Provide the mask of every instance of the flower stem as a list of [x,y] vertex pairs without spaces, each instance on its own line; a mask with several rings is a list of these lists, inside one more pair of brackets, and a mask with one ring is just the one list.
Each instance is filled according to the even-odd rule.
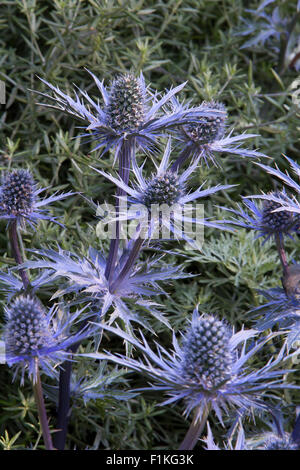
[[191,153],[189,147],[189,145],[187,145],[180,153],[179,155],[171,167],[171,171],[176,172],[177,172],[180,167],[183,166],[186,161],[187,160],[191,157]]
[[[61,366],[59,380],[58,400],[57,417],[57,423],[56,425],[57,431],[54,436],[54,445],[57,450],[64,450],[66,442],[69,418],[70,414],[70,384],[72,369],[72,362],[73,361],[69,360],[64,362]],[[74,354],[78,349],[80,345],[80,342],[77,342],[70,347],[69,352]],[[84,320],[81,324],[82,328],[87,324],[87,320]]]
[[277,236],[275,237],[277,249],[282,266],[285,272],[288,265],[287,259],[283,244],[282,240],[279,235],[275,235]]
[[206,406],[204,410],[201,418],[199,419],[196,413],[184,439],[181,444],[178,450],[193,450],[198,440],[202,433],[204,428],[210,411],[210,407]]
[[[17,220],[13,220],[9,225],[9,239],[11,244],[13,255],[15,259],[17,264],[19,265],[23,263],[23,259],[21,253],[18,238]],[[30,283],[26,272],[24,269],[20,268],[19,270],[25,290],[30,286]]]
[[[112,278],[117,259],[118,251],[120,240],[120,223],[117,219],[116,224],[116,229],[115,238],[111,240],[108,258],[107,261],[105,275],[108,280]],[[120,150],[119,165],[119,175],[126,185],[129,180],[130,165],[131,157],[131,153],[133,150],[133,144],[127,143],[123,143],[123,144]],[[118,216],[119,209],[120,205],[119,197],[125,194],[124,190],[118,187],[117,190],[116,215]]]
[[144,241],[144,240],[140,237],[136,239],[124,266],[116,280],[113,282],[110,288],[110,292],[113,293],[119,286],[124,279],[129,275],[131,270],[133,267],[136,260],[137,259]]
[[36,380],[33,384],[33,388],[36,402],[38,410],[40,424],[41,426],[46,450],[55,450],[52,443],[52,440],[49,428],[47,416],[44,401],[41,382],[39,368],[38,360],[36,358],[35,366],[35,370]]

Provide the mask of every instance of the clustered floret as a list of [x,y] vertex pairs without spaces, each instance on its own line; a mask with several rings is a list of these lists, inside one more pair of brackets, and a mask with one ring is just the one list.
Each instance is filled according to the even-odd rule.
[[[225,113],[216,117],[201,117],[201,123],[194,123],[189,125],[185,127],[185,131],[192,140],[197,143],[201,144],[205,144],[213,142],[222,138],[224,134],[225,128],[225,123],[227,118],[227,114]],[[216,109],[221,111],[225,111],[225,107],[222,103],[214,102],[215,101],[209,102],[204,101],[202,105],[208,109]]]
[[234,358],[229,343],[231,333],[227,326],[221,321],[208,314],[199,318],[196,324],[193,324],[184,341],[184,353],[183,370],[187,377],[193,381],[212,387],[220,386],[221,383],[229,380],[231,376],[233,362]]
[[148,181],[148,185],[144,193],[143,198],[143,204],[150,209],[152,204],[166,204],[171,205],[177,202],[182,196],[184,192],[184,189],[180,183],[177,174],[171,171],[168,171],[162,175],[154,177]]
[[139,128],[139,126],[143,123],[145,115],[145,99],[144,94],[138,79],[133,74],[128,74],[121,76],[112,83],[109,100],[109,103],[107,107],[107,120],[110,127],[116,131],[132,131]]
[[41,304],[36,300],[28,296],[21,296],[15,300],[8,310],[8,321],[6,326],[5,339],[7,351],[10,356],[33,356],[37,355],[38,351],[55,344],[55,340],[47,319],[45,312]]
[[11,215],[27,215],[31,213],[34,201],[34,182],[31,173],[26,170],[15,170],[5,176],[2,186],[0,197],[0,202],[2,209]]
[[[289,231],[298,222],[298,218],[292,212],[288,211],[284,211],[272,212],[275,210],[283,206],[279,203],[271,200],[265,200],[263,204],[262,219],[262,225],[269,228],[274,232],[278,232],[285,233]],[[280,193],[273,193],[274,197],[280,197]]]

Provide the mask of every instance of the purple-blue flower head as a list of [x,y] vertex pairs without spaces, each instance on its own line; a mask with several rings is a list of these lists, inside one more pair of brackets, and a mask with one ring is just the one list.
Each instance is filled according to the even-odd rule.
[[[120,211],[119,220],[135,220],[139,222],[139,234],[143,239],[161,238],[174,238],[178,240],[183,239],[195,247],[195,239],[191,235],[191,225],[194,224],[195,233],[198,226],[206,226],[225,230],[229,229],[228,225],[224,226],[221,221],[210,221],[201,214],[201,218],[193,217],[196,207],[191,202],[207,197],[221,190],[229,189],[235,185],[219,185],[206,189],[202,189],[204,183],[195,191],[189,192],[186,186],[191,175],[197,167],[199,158],[194,160],[182,174],[169,170],[169,164],[171,152],[171,140],[169,139],[159,165],[149,178],[144,177],[143,164],[139,166],[134,156],[132,163],[132,170],[136,181],[131,184],[127,184],[121,179],[99,170],[95,170],[118,186],[127,196],[119,199],[125,202],[124,212]],[[130,204],[127,209],[127,197]]]
[[[167,281],[187,277],[191,275],[183,273],[181,266],[167,266],[161,269],[157,266],[159,259],[148,260],[146,264],[137,263],[132,271],[118,285],[112,292],[112,286],[120,273],[127,259],[132,244],[130,242],[128,248],[120,256],[112,277],[109,281],[105,275],[106,261],[102,253],[90,247],[88,256],[82,257],[76,254],[59,248],[59,251],[51,250],[33,250],[36,254],[42,258],[36,261],[27,261],[23,266],[32,269],[46,269],[48,274],[43,278],[43,282],[49,282],[57,279],[66,281],[52,298],[60,297],[65,294],[76,293],[76,303],[90,302],[95,310],[102,318],[111,308],[109,322],[113,322],[117,318],[121,318],[128,327],[132,321],[142,324],[145,328],[150,328],[148,321],[141,315],[144,310],[169,326],[168,322],[157,308],[158,304],[146,298],[165,293],[158,283],[162,281]],[[134,311],[127,306],[132,302],[136,305]]]
[[[221,321],[211,315],[200,315],[195,309],[190,327],[185,335],[181,347],[174,334],[173,341],[173,351],[168,351],[156,341],[157,351],[153,350],[141,333],[142,342],[126,334],[122,330],[104,325],[103,329],[118,335],[131,344],[145,357],[127,357],[121,354],[113,354],[109,352],[84,354],[94,359],[108,360],[144,374],[150,381],[150,385],[142,390],[150,390],[166,394],[170,397],[162,405],[170,404],[182,399],[185,404],[184,414],[188,415],[194,410],[196,420],[201,418],[207,409],[212,409],[216,414],[220,422],[223,423],[223,413],[228,413],[229,409],[236,409],[240,415],[250,412],[257,408],[262,409],[269,409],[268,398],[276,399],[276,395],[272,391],[299,387],[285,381],[286,374],[291,371],[282,368],[282,360],[292,356],[285,356],[284,347],[276,358],[270,358],[267,363],[255,371],[247,364],[263,347],[269,340],[278,334],[274,333],[253,344],[253,337],[259,333],[255,330],[242,330],[234,334],[230,333],[229,328]],[[252,339],[252,344],[248,348],[246,343],[248,339]]]
[[51,376],[54,376],[54,367],[60,362],[68,359],[67,349],[74,343],[85,338],[88,334],[88,329],[83,330],[73,335],[70,334],[70,328],[73,323],[77,321],[80,311],[66,316],[57,314],[57,309],[52,308],[47,312],[38,299],[28,296],[20,296],[13,301],[6,309],[6,322],[4,330],[4,336],[6,352],[6,359],[9,366],[17,365],[14,378],[20,368],[22,373],[21,380],[23,383],[25,371],[28,371],[29,376],[35,381],[37,363],[41,366],[45,373]]
[[285,191],[277,191],[268,194],[268,199],[266,199],[260,205],[247,198],[243,198],[243,202],[246,207],[246,212],[239,204],[238,206],[239,210],[229,209],[225,207],[222,208],[238,216],[238,219],[233,218],[231,223],[238,226],[257,231],[258,233],[257,237],[264,237],[265,241],[272,237],[278,237],[281,239],[285,236],[292,238],[292,233],[298,231],[299,229],[300,220],[298,214],[287,211],[277,211],[277,209],[282,207],[280,202],[284,203],[289,199]]
[[161,98],[157,92],[151,92],[146,85],[142,74],[138,77],[131,73],[121,75],[113,80],[108,90],[104,85],[95,75],[90,72],[103,99],[103,106],[96,102],[84,91],[79,89],[82,100],[75,92],[75,99],[64,93],[60,89],[41,79],[52,91],[53,96],[38,92],[42,96],[54,101],[54,105],[45,105],[67,113],[87,123],[83,136],[96,142],[95,150],[102,148],[103,153],[112,148],[116,149],[115,159],[119,158],[118,154],[123,144],[129,149],[135,148],[136,145],[144,151],[152,151],[156,145],[157,138],[166,133],[170,129],[178,128],[178,126],[191,123],[202,117],[216,116],[224,113],[217,109],[196,108],[176,110],[169,112],[165,111],[165,105],[184,87],[185,83],[170,90]]
[[[192,123],[181,127],[177,136],[180,141],[180,146],[182,149],[182,155],[185,155],[185,159],[190,158],[201,158],[208,166],[210,162],[217,166],[220,165],[215,157],[217,153],[227,153],[236,154],[242,157],[254,158],[267,156],[255,150],[251,150],[241,147],[244,140],[257,136],[258,135],[245,133],[233,136],[231,130],[227,136],[225,133],[227,117],[228,117],[225,107],[222,103],[214,101],[207,102],[203,101],[199,108],[208,109],[218,109],[220,114],[201,118],[201,121]],[[186,107],[184,104],[180,104],[176,97],[172,97],[173,112],[183,112]]]
[[20,224],[26,221],[32,226],[37,223],[38,219],[47,220],[57,223],[56,219],[57,218],[47,214],[47,209],[43,208],[55,201],[63,199],[73,194],[71,192],[62,194],[55,194],[47,198],[41,199],[38,196],[47,188],[38,188],[30,172],[22,169],[8,172],[2,177],[2,183],[0,187],[0,219],[4,219],[10,221],[15,220]]
[[[278,204],[277,208],[277,212],[288,211],[296,214],[300,214],[300,205],[297,197],[293,195],[289,196],[285,195],[283,199],[278,198],[276,194],[263,194],[259,195],[254,195],[250,197],[257,198],[272,201]],[[276,164],[276,169],[269,166],[258,163],[255,163],[262,168],[268,173],[278,178],[287,186],[293,190],[298,194],[300,194],[300,187],[299,182],[295,181],[290,175],[287,171],[283,173]],[[299,180],[300,176],[300,166],[294,161],[288,157],[284,156],[289,163],[293,172]]]

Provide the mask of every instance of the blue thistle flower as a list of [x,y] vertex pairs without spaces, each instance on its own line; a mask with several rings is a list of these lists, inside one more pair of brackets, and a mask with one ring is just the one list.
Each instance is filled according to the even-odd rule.
[[53,96],[38,92],[35,92],[55,102],[55,105],[44,105],[67,113],[77,118],[89,123],[85,129],[92,132],[81,135],[97,142],[95,149],[103,148],[102,154],[111,148],[116,148],[116,160],[123,143],[130,149],[136,145],[144,151],[151,151],[155,146],[157,138],[170,129],[176,128],[180,125],[190,123],[204,116],[221,115],[220,111],[202,108],[195,108],[180,110],[173,112],[163,112],[164,105],[186,85],[184,83],[167,92],[163,97],[159,98],[157,92],[153,93],[146,87],[143,75],[137,77],[133,74],[125,74],[120,76],[113,81],[109,89],[105,88],[104,84],[92,73],[88,71],[93,78],[97,87],[103,97],[104,107],[100,106],[98,102],[93,101],[85,91],[79,89],[80,94],[87,101],[87,107],[75,92],[75,100],[45,80],[41,79],[53,92]]
[[[267,156],[255,150],[251,150],[240,147],[244,140],[258,136],[255,134],[248,134],[244,133],[236,136],[232,136],[232,130],[226,137],[225,133],[227,117],[226,107],[221,103],[214,101],[203,101],[199,109],[216,109],[220,110],[220,114],[201,118],[201,121],[195,122],[181,127],[177,135],[181,143],[182,151],[182,158],[185,160],[193,158],[199,158],[204,160],[208,166],[211,161],[215,166],[219,166],[214,154],[224,152],[236,154],[242,157],[254,158]],[[173,112],[183,112],[187,105],[179,103],[176,97],[172,97]]]
[[[186,188],[186,184],[191,174],[196,168],[198,163],[198,159],[194,160],[184,172],[180,174],[169,169],[169,162],[171,151],[171,141],[169,140],[160,164],[150,178],[145,178],[143,174],[143,165],[139,167],[134,157],[132,161],[132,169],[135,177],[136,183],[132,185],[128,185],[120,178],[116,178],[109,174],[94,168],[94,170],[117,185],[124,193],[128,195],[129,209],[125,208],[125,213],[120,212],[119,220],[135,219],[140,222],[139,234],[143,239],[159,237],[159,232],[164,233],[164,228],[168,234],[173,234],[176,239],[183,239],[195,247],[195,240],[191,237],[189,232],[190,228],[188,224],[193,224],[228,230],[228,226],[222,225],[222,221],[210,221],[204,218],[198,219],[191,216],[193,209],[191,202],[201,198],[206,197],[221,190],[230,188],[236,185],[218,185],[205,190],[202,189],[203,184],[195,191],[189,193]],[[127,202],[127,197],[120,196],[120,200]],[[142,205],[145,210],[141,210]]]
[[60,249],[56,250],[31,250],[36,254],[44,258],[37,261],[27,261],[23,266],[32,269],[47,269],[49,274],[45,277],[43,282],[50,282],[56,279],[66,279],[66,284],[60,287],[58,292],[52,298],[60,297],[65,294],[76,293],[76,303],[90,302],[101,318],[113,307],[113,312],[110,318],[111,323],[120,316],[128,328],[131,321],[135,321],[152,330],[147,321],[143,319],[142,315],[134,313],[126,304],[132,302],[142,311],[146,309],[149,313],[169,327],[169,323],[159,311],[155,308],[156,304],[144,298],[164,293],[163,289],[158,285],[159,281],[188,277],[191,275],[183,273],[180,266],[155,269],[159,259],[148,260],[145,270],[143,264],[137,263],[129,275],[119,282],[117,288],[112,290],[113,285],[123,267],[129,253],[130,243],[128,249],[124,250],[118,261],[118,263],[110,280],[105,277],[106,261],[102,253],[92,248],[89,249],[89,256],[81,257],[76,254]]
[[[276,333],[271,334],[247,350],[246,345],[247,340],[257,335],[257,330],[242,330],[230,336],[226,325],[216,319],[213,323],[210,316],[204,315],[200,316],[195,309],[190,328],[183,340],[183,347],[180,347],[174,335],[173,340],[174,351],[168,351],[157,343],[157,352],[153,351],[142,334],[142,341],[137,340],[119,329],[103,325],[104,329],[118,335],[133,346],[144,355],[144,360],[107,352],[103,353],[88,353],[83,355],[95,359],[108,360],[144,374],[151,380],[151,384],[142,390],[154,390],[160,393],[166,393],[171,397],[161,404],[169,404],[183,399],[185,403],[184,415],[189,415],[194,410],[196,420],[200,420],[206,410],[211,408],[215,413],[222,424],[222,412],[228,413],[229,408],[236,408],[240,415],[253,409],[268,409],[268,404],[264,401],[265,397],[277,399],[270,391],[285,388],[299,389],[296,385],[284,382],[285,373],[292,372],[282,368],[281,361],[293,355],[284,356],[284,347],[276,358],[271,359],[257,371],[250,370],[246,364]],[[189,341],[192,337],[193,340],[189,349]],[[201,354],[197,348],[201,347]]]
[[43,207],[55,201],[63,199],[73,194],[72,192],[57,195],[56,194],[44,199],[39,199],[39,194],[48,188],[37,188],[37,187],[30,172],[26,170],[21,169],[19,170],[13,170],[2,177],[2,184],[0,187],[0,219],[4,219],[10,221],[15,220],[20,224],[26,221],[32,226],[40,219],[57,223],[56,218],[46,214],[45,208],[44,210]]
[[6,309],[6,322],[4,330],[4,336],[6,352],[6,359],[9,366],[17,365],[14,377],[20,368],[22,372],[21,382],[23,383],[25,371],[26,370],[35,383],[36,377],[36,367],[37,361],[48,375],[53,376],[53,367],[57,363],[68,359],[67,349],[74,343],[81,340],[87,336],[87,329],[71,336],[69,332],[70,326],[75,322],[81,311],[69,316],[65,321],[56,314],[58,309],[52,308],[47,312],[39,301],[35,298],[27,296],[20,296],[13,301]]
[[[286,195],[282,200],[277,194],[266,194],[262,193],[261,195],[254,195],[250,197],[257,198],[272,201],[278,204],[276,211],[277,212],[285,211],[294,213],[295,214],[300,214],[300,206],[299,202],[295,196],[293,195],[290,197]],[[262,168],[268,173],[280,179],[286,185],[293,189],[296,193],[300,194],[300,186],[290,175],[287,171],[283,172],[279,169],[277,164],[275,169],[269,166],[258,163],[255,163]],[[286,156],[284,156],[290,164],[292,170],[299,179],[300,177],[300,166],[290,158]],[[300,221],[299,224],[300,227]]]
[[289,199],[284,190],[269,193],[268,199],[264,200],[261,206],[256,204],[248,198],[243,198],[243,202],[249,212],[246,212],[239,204],[238,206],[239,210],[229,209],[223,206],[222,208],[238,216],[241,220],[233,218],[231,223],[235,225],[249,229],[255,230],[259,233],[255,238],[265,237],[264,242],[273,237],[279,237],[281,240],[285,236],[292,238],[291,234],[298,231],[299,229],[300,220],[297,214],[289,211],[278,211],[277,209],[282,207],[280,203],[284,204]]

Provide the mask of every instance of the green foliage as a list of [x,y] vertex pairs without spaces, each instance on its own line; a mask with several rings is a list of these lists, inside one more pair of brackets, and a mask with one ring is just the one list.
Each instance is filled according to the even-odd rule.
[[[91,170],[90,165],[106,170],[112,167],[114,155],[105,155],[100,161],[92,143],[83,143],[73,138],[81,132],[73,120],[60,113],[38,105],[39,99],[31,90],[44,91],[44,85],[36,77],[41,77],[70,93],[74,83],[96,98],[97,92],[84,68],[88,68],[107,83],[120,72],[143,71],[147,81],[160,91],[188,80],[184,96],[197,104],[204,100],[217,100],[225,103],[229,116],[229,124],[239,133],[245,131],[258,134],[248,145],[259,148],[284,168],[281,153],[295,159],[299,151],[299,112],[292,100],[290,86],[298,74],[294,67],[278,70],[276,57],[263,48],[254,51],[241,48],[246,38],[235,34],[242,26],[240,18],[250,2],[239,0],[103,0],[41,0],[10,0],[1,2],[0,23],[0,79],[6,83],[6,105],[0,105],[0,169],[29,168],[40,185],[50,187],[49,194],[57,190],[72,190],[77,194],[56,204],[53,210],[64,224],[64,228],[45,222],[40,223],[37,231],[23,232],[24,249],[59,245],[64,249],[86,253],[88,245],[100,246],[95,232],[98,221],[87,199],[100,204],[112,196],[112,185]],[[192,273],[194,277],[170,283],[166,288],[168,295],[158,299],[167,318],[176,332],[184,329],[197,303],[201,311],[218,315],[236,326],[253,327],[248,311],[263,302],[255,290],[280,285],[280,265],[275,248],[270,242],[264,245],[244,230],[224,234],[212,229],[205,231],[205,240],[202,251],[196,252],[185,246],[168,246],[172,252],[165,255],[165,262],[184,263],[186,271]],[[68,449],[176,449],[187,431],[188,423],[181,415],[181,406],[156,407],[160,397],[148,393],[124,402],[110,396],[84,402],[73,398],[68,443]],[[18,382],[11,384],[12,373],[0,363],[0,444],[3,450],[43,447],[32,391],[28,383],[21,389]],[[214,204],[231,208],[244,196],[274,189],[275,182],[251,162],[231,155],[221,155],[219,159],[222,168],[201,168],[194,178],[194,184],[240,184],[215,196]],[[0,222],[0,270],[14,265],[6,235],[4,222]],[[141,379],[134,374],[113,376],[123,392],[142,386]],[[288,404],[285,414],[289,430],[294,420],[294,411],[290,405],[300,405],[298,392],[282,393]],[[170,345],[171,333],[163,322],[152,326],[166,348]],[[208,202],[204,214],[228,218]],[[288,242],[289,261],[298,254],[296,244]],[[215,426],[214,435],[222,441],[224,432]],[[87,377],[98,369],[85,363]],[[55,416],[55,403],[49,399],[49,413]],[[264,433],[264,419],[257,419],[257,428]],[[51,288],[42,290],[43,298],[50,300]],[[116,341],[108,346],[122,351],[123,345]],[[265,358],[259,358],[252,366],[258,368]],[[52,382],[46,379],[45,390],[51,390]],[[261,2],[253,0],[250,7],[256,9]],[[52,431],[56,425],[53,418],[50,423]],[[1,308],[5,303],[4,294],[0,300]],[[251,433],[254,425],[246,423]],[[300,384],[299,373],[295,380]]]

